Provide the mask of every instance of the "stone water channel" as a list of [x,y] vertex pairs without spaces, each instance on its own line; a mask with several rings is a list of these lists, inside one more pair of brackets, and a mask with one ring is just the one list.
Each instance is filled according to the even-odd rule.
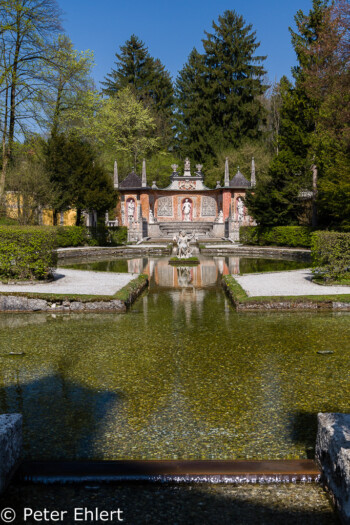
[[[302,268],[306,263],[282,260],[242,259],[235,257],[201,258],[201,265],[195,268],[175,268],[168,265],[168,258],[151,258],[68,263],[75,268],[122,272],[127,271],[149,273],[151,286],[136,302],[127,314],[0,314],[0,413],[22,412],[24,419],[24,458],[29,459],[224,459],[296,459],[313,458],[316,433],[316,413],[321,412],[349,412],[350,386],[348,376],[350,352],[350,313],[277,312],[237,313],[219,286],[221,274]],[[204,501],[229,501],[228,492],[242,503],[247,502],[248,515],[240,523],[251,523],[257,509],[273,510],[279,506],[280,518],[287,523],[337,523],[321,487],[311,485],[300,491],[298,487],[235,489],[194,488],[192,495],[202,494]],[[148,504],[159,489],[148,489],[143,494]],[[37,491],[31,495],[45,500],[49,492]],[[128,486],[119,489],[128,502]],[[13,488],[10,497],[18,502],[17,488]],[[180,493],[169,487],[173,502]],[[185,502],[191,489],[181,488]],[[319,350],[332,350],[333,354],[318,354]],[[25,488],[29,495],[36,488]]]

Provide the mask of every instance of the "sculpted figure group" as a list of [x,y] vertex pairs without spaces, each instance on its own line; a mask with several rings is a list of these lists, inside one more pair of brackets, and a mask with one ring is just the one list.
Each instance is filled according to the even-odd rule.
[[177,257],[181,259],[185,259],[191,257],[192,255],[192,250],[190,247],[190,243],[192,239],[196,239],[194,234],[188,234],[187,235],[185,231],[180,231],[180,233],[179,234],[174,236],[173,240],[177,243]]

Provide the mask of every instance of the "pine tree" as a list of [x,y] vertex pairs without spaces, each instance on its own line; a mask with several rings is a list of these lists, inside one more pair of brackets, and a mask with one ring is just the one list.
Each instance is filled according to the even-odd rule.
[[132,35],[120,49],[120,53],[116,53],[116,68],[109,73],[102,84],[104,86],[103,93],[109,96],[113,96],[121,90],[128,86],[131,86],[138,99],[145,102],[146,105],[152,105],[156,111],[167,118],[171,117],[173,104],[173,88],[170,75],[159,59],[155,59],[151,57],[145,44],[137,36]]
[[[259,135],[259,128],[264,115],[263,108],[259,98],[266,91],[262,79],[265,72],[261,64],[266,57],[254,55],[259,46],[251,25],[246,25],[244,18],[233,11],[225,11],[217,23],[213,22],[214,33],[205,32],[207,38],[203,40],[204,52],[202,56],[195,50],[191,53],[188,62],[180,73],[177,80],[176,89],[181,125],[178,125],[185,149],[191,148],[198,155],[197,160],[206,160],[210,157],[214,157],[217,152],[232,145],[237,146],[248,137],[256,139]],[[191,123],[194,116],[195,124]]]

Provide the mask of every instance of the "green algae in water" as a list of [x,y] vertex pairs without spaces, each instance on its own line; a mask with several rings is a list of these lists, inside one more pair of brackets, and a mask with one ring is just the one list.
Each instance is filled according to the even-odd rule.
[[[25,358],[16,359],[0,356],[0,413],[24,413],[24,450],[26,458],[163,459],[305,458],[311,456],[316,434],[316,416],[318,412],[349,412],[350,391],[348,373],[350,350],[350,315],[346,313],[236,313],[221,290],[217,287],[169,289],[153,286],[126,315],[104,314],[63,315],[35,314],[0,315],[0,346],[6,352],[25,352]],[[317,351],[331,349],[336,353],[326,359],[318,355]]]

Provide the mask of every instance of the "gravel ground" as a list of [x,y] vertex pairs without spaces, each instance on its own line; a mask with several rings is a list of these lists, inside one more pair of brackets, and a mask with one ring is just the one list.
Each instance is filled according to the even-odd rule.
[[312,272],[308,269],[303,269],[284,272],[261,273],[255,274],[248,274],[240,276],[236,275],[233,276],[236,280],[250,297],[265,296],[291,296],[314,295],[327,295],[350,294],[350,286],[325,286],[316,284],[311,282]]
[[76,270],[61,268],[56,268],[54,281],[49,283],[25,284],[0,284],[0,292],[18,292],[41,293],[68,294],[107,295],[113,296],[119,290],[129,283],[132,280],[137,277],[137,274],[118,273],[108,272],[99,272]]
[[[15,510],[17,514],[16,524],[23,523],[23,513],[25,507],[35,510],[46,510],[67,511],[63,520],[57,522],[69,525],[79,522],[74,519],[74,509],[86,508],[91,511],[97,508],[101,511],[123,511],[119,515],[115,514],[105,523],[123,523],[133,525],[250,525],[335,525],[339,523],[328,499],[321,487],[315,484],[227,485],[199,484],[186,485],[132,484],[128,483],[98,486],[92,482],[87,486],[82,485],[68,486],[12,486],[0,500],[0,510],[9,507]],[[103,521],[90,521],[88,514],[80,523],[102,523]],[[25,523],[32,524],[37,523],[30,517]]]

